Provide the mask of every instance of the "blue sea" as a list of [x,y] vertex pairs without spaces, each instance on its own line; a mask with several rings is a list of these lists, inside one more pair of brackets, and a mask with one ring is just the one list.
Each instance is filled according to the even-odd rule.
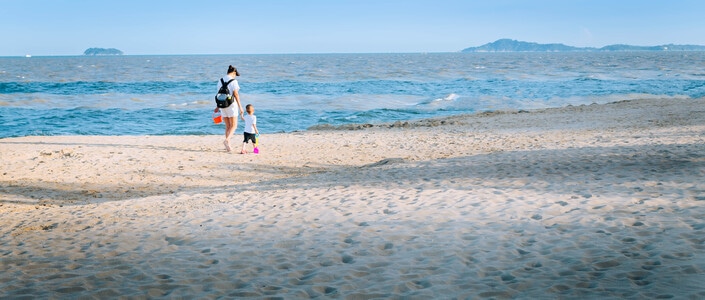
[[215,125],[211,119],[217,80],[224,75],[230,63],[238,68],[241,100],[255,106],[259,130],[264,133],[302,131],[319,124],[378,123],[506,109],[528,109],[599,103],[645,98],[696,98],[705,96],[705,52],[577,52],[573,53],[472,53],[244,55],[20,57],[0,57],[0,138],[36,135],[188,135],[223,134],[223,124]]

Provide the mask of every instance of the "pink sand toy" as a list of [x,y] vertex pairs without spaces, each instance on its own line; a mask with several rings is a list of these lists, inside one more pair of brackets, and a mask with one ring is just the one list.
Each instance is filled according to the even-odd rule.
[[255,154],[259,154],[258,143],[260,134],[256,134],[255,139],[254,147],[253,151]]

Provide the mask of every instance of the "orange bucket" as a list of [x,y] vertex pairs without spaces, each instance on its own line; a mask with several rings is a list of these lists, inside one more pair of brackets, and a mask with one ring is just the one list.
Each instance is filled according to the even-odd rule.
[[214,112],[212,116],[214,124],[220,124],[222,121],[222,117],[220,112]]

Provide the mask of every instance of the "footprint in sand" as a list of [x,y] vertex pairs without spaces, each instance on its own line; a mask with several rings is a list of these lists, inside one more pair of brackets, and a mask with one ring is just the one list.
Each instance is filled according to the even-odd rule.
[[354,258],[351,256],[347,255],[343,255],[341,261],[346,264],[350,264],[354,262]]
[[607,261],[601,262],[594,264],[598,269],[606,269],[614,267],[621,265],[621,264],[619,261],[615,260],[611,260]]

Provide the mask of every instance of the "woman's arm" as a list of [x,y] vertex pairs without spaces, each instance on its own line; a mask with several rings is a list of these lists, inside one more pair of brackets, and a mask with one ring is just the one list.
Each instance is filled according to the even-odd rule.
[[239,111],[240,117],[244,122],[244,110],[241,104],[240,97],[239,99],[239,94],[237,90],[233,90],[233,95],[237,103]]

